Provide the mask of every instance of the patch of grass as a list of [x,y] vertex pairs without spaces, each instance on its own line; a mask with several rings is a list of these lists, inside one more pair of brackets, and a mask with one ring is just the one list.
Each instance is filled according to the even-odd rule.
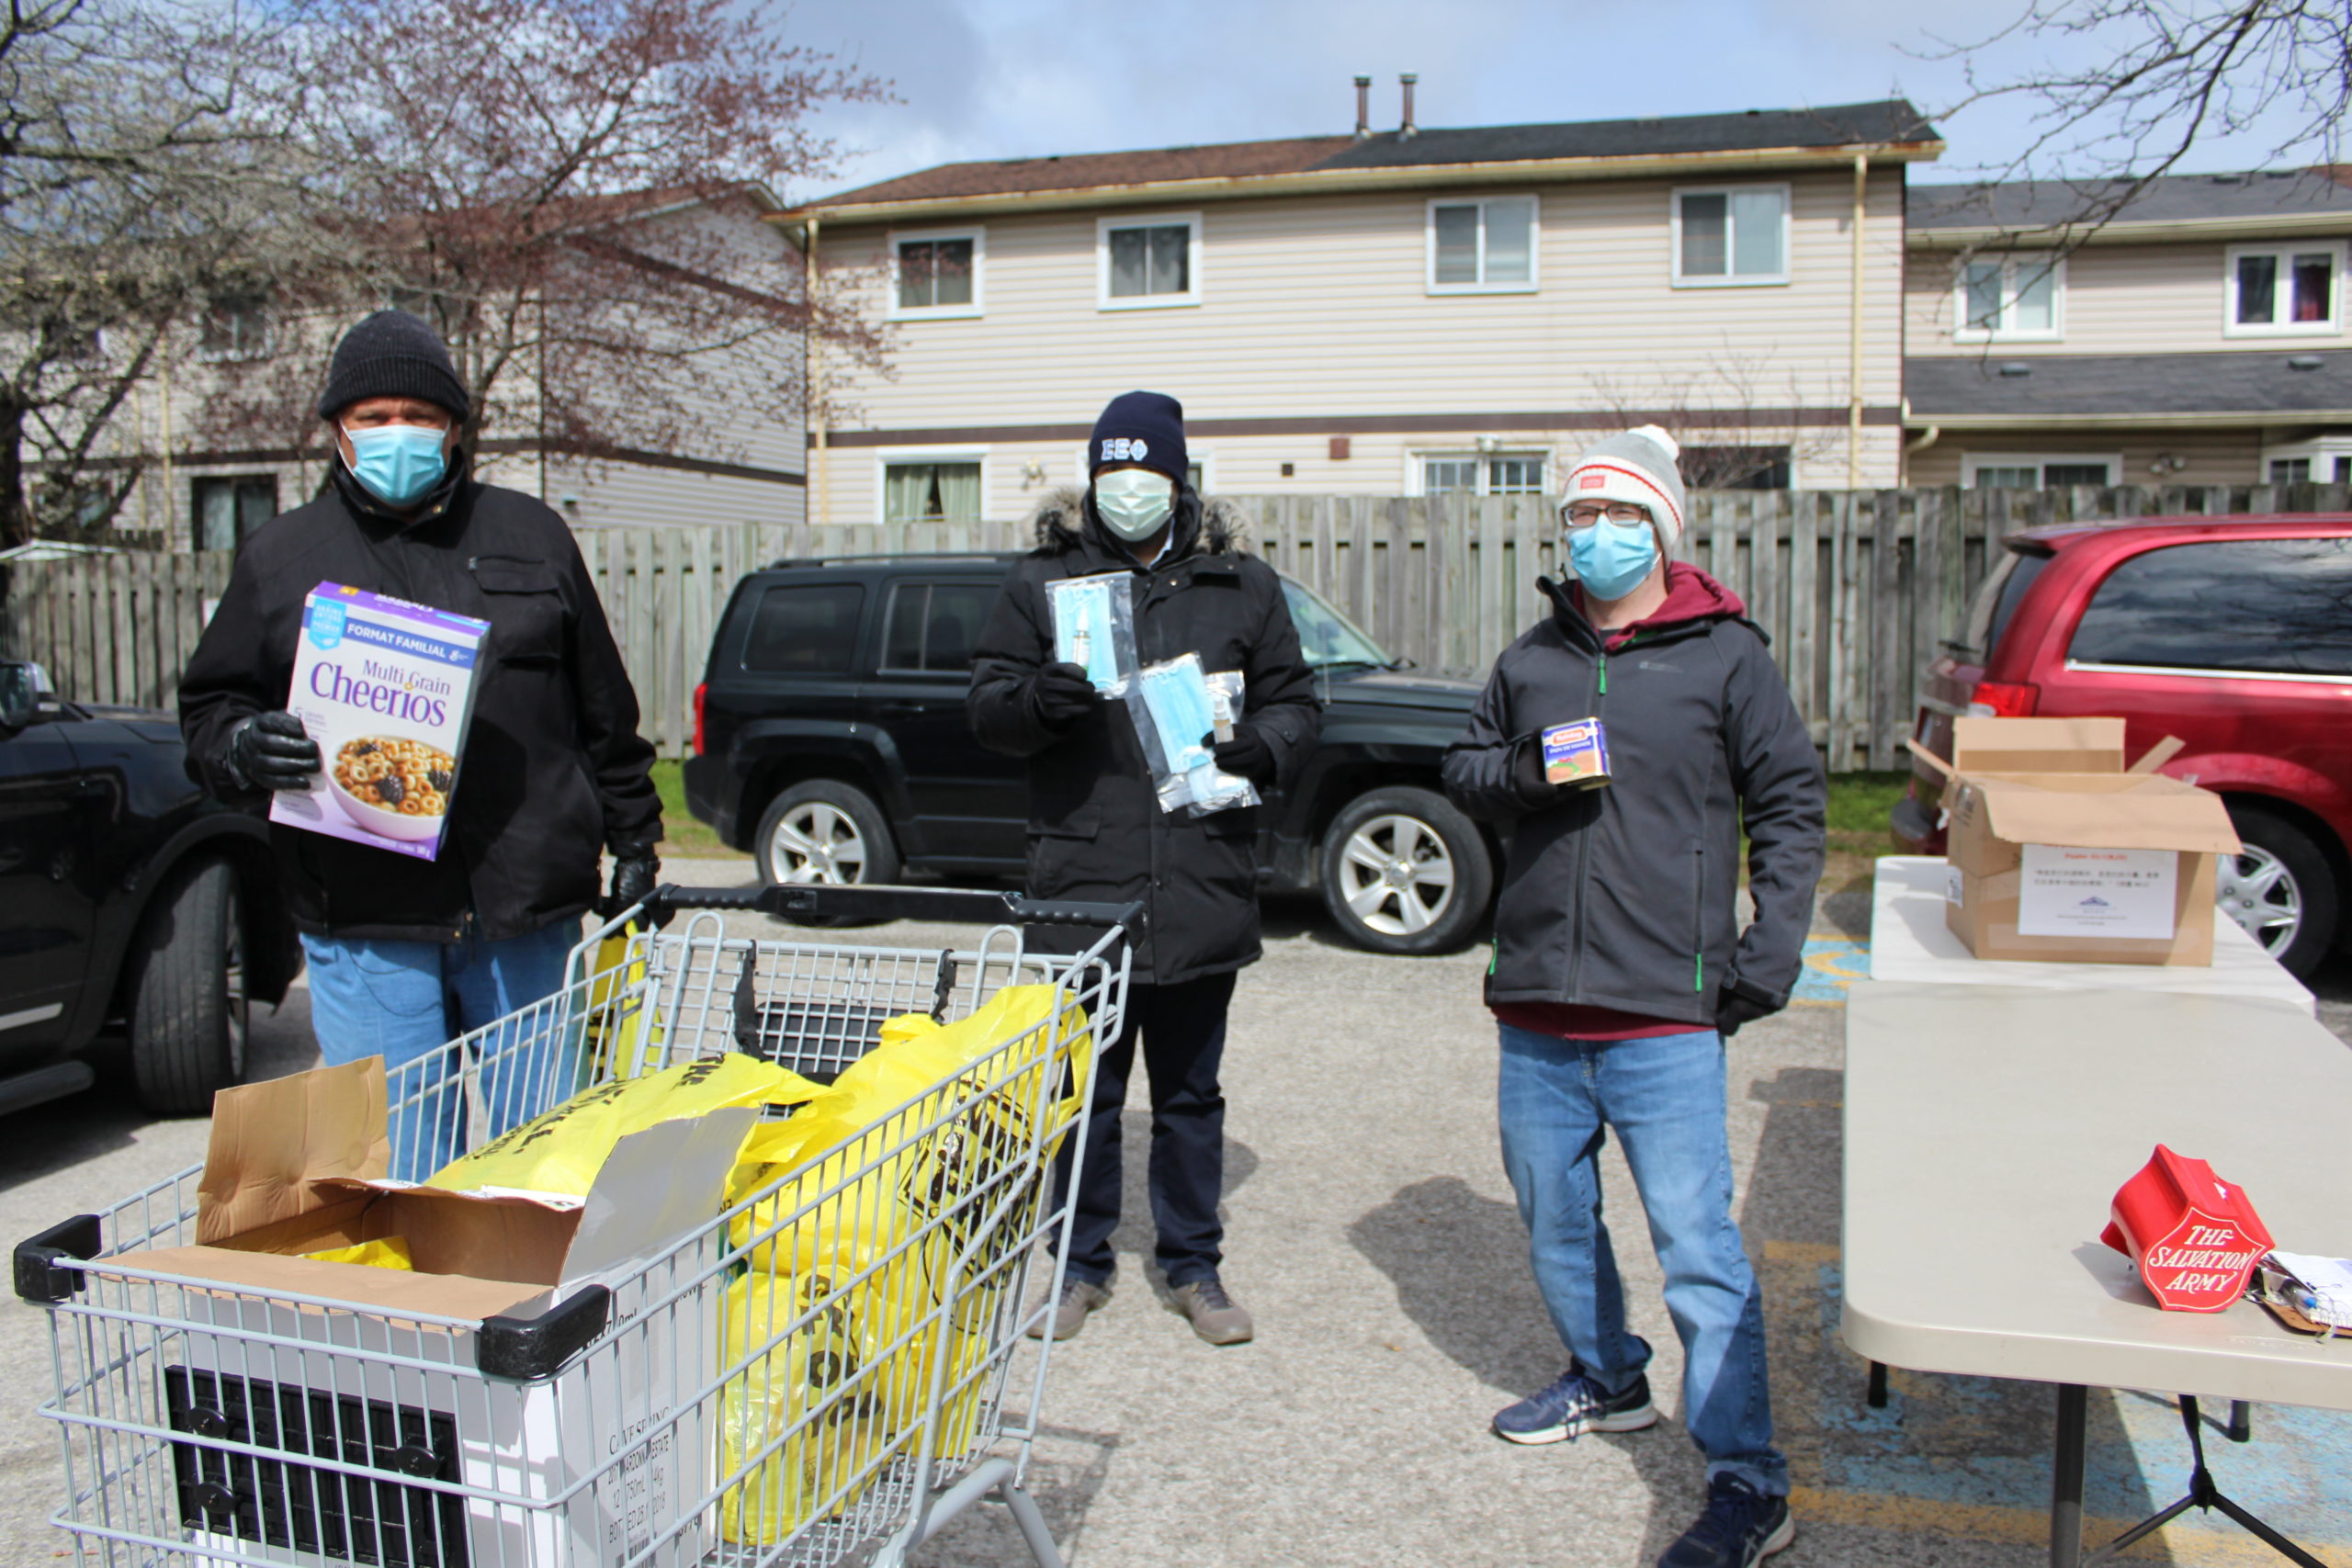
[[1868,887],[1875,858],[1898,852],[1889,827],[1889,812],[1909,788],[1909,772],[1859,773],[1829,775],[1826,817],[1826,861],[1821,886],[1825,892]]
[[686,806],[683,776],[683,764],[679,760],[657,760],[650,772],[662,802],[664,833],[659,852],[665,857],[749,859],[723,842],[708,826],[695,818]]

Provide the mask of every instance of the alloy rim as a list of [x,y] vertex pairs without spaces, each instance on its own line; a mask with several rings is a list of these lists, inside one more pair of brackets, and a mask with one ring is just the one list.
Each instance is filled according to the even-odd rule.
[[2245,844],[2238,856],[2221,858],[2217,881],[2217,902],[2221,909],[2275,957],[2283,954],[2292,943],[2301,926],[2301,893],[2289,868],[2276,855],[2256,844]]
[[827,803],[810,800],[780,818],[768,843],[771,877],[778,884],[846,885],[863,881],[867,861],[867,848],[862,834],[848,814]]
[[1455,897],[1456,866],[1441,835],[1427,823],[1409,816],[1391,813],[1366,820],[1344,842],[1340,861],[1342,901],[1367,930],[1389,936],[1410,936],[1427,930],[1443,917]]

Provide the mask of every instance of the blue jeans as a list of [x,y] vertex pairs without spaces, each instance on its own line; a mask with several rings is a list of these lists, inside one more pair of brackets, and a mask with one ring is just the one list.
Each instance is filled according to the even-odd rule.
[[1500,1024],[1499,1121],[1504,1161],[1529,1237],[1533,1273],[1560,1338],[1583,1369],[1614,1393],[1629,1386],[1649,1360],[1650,1347],[1627,1330],[1621,1279],[1604,1220],[1598,1156],[1610,1128],[1615,1128],[1646,1212],[1651,1239],[1665,1275],[1665,1300],[1685,1352],[1685,1427],[1707,1459],[1709,1475],[1730,1472],[1769,1495],[1787,1495],[1787,1461],[1773,1446],[1760,1293],[1732,1214],[1723,1043],[1713,1031],[1613,1042],[1563,1040]]
[[301,936],[308,963],[314,1033],[328,1066],[382,1056],[389,1080],[392,1178],[423,1181],[458,1156],[561,1101],[577,1089],[578,1052],[553,1005],[457,1051],[439,1048],[562,990],[566,957],[582,936],[579,921],[559,921],[522,936],[492,942],[472,938],[452,942]]

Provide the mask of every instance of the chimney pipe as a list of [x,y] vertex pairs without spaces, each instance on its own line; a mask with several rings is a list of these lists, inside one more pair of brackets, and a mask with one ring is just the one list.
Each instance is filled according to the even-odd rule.
[[1356,75],[1353,79],[1356,94],[1356,119],[1354,133],[1358,139],[1367,138],[1372,134],[1369,123],[1369,92],[1373,79],[1368,75]]
[[1415,73],[1400,73],[1399,79],[1402,89],[1402,122],[1399,134],[1402,139],[1409,139],[1419,134],[1414,117],[1414,88],[1419,77]]

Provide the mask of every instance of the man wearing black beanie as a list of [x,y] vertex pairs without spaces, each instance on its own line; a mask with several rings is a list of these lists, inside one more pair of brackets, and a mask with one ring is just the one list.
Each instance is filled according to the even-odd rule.
[[[396,1069],[458,1036],[558,990],[586,912],[599,906],[599,852],[609,848],[617,862],[606,909],[630,906],[652,887],[662,821],[633,688],[568,525],[537,499],[473,479],[465,437],[473,402],[442,341],[423,320],[385,310],[353,326],[335,349],[317,407],[336,447],[327,482],[311,502],[264,525],[242,547],[229,585],[182,678],[178,704],[192,771],[217,796],[262,811],[275,790],[308,790],[322,763],[318,745],[287,706],[306,595],[327,581],[489,622],[438,856],[429,861],[275,823],[270,829],[285,891],[308,958],[313,1027],[329,1065],[377,1055]],[[395,1112],[392,1177],[421,1180],[458,1154],[463,1115],[453,1084]],[[527,1078],[549,1073],[560,1087],[578,1064],[549,1064],[524,1052],[482,1077],[491,1136],[529,1111]],[[416,1072],[434,1078],[452,1064],[439,1057]]]
[[1121,1190],[1121,1110],[1139,1044],[1152,1107],[1149,1182],[1159,1262],[1176,1305],[1204,1341],[1227,1345],[1250,1339],[1254,1326],[1220,1279],[1223,1100],[1218,1077],[1236,971],[1260,957],[1256,853],[1260,808],[1229,809],[1197,818],[1163,809],[1124,705],[1102,701],[1084,667],[1057,660],[1046,585],[1062,579],[1108,574],[1129,597],[1140,664],[1196,653],[1206,671],[1243,674],[1242,713],[1214,753],[1220,768],[1272,791],[1294,778],[1317,734],[1319,711],[1278,576],[1243,550],[1232,513],[1203,503],[1191,483],[1181,404],[1162,394],[1136,390],[1112,400],[1088,444],[1089,490],[1051,497],[1036,516],[1038,547],[1013,567],[978,643],[967,714],[983,746],[1029,760],[1028,889],[1033,897],[1145,904],[1148,922],[1135,942],[1124,1030],[1097,1060],[1083,1170],[1077,1172],[1071,1239],[1049,1332],[1068,1339],[1109,1299]]

